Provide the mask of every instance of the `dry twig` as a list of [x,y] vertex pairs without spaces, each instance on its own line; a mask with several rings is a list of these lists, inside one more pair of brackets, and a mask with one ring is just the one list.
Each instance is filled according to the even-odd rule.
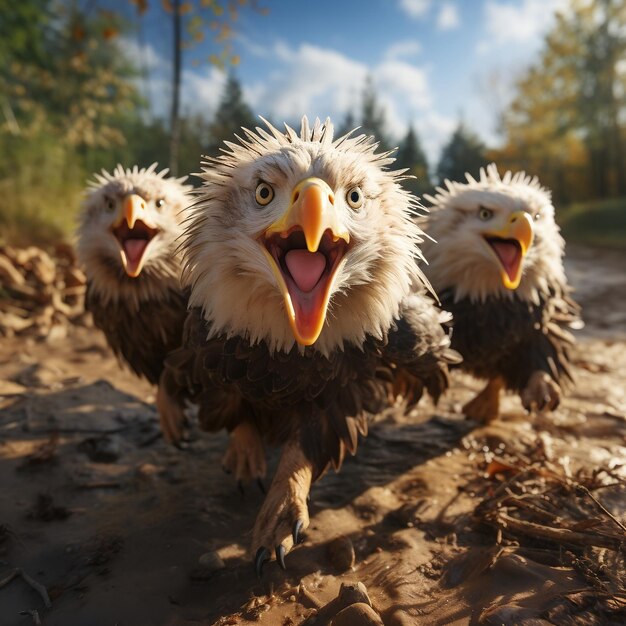
[[24,581],[36,591],[37,591],[42,598],[46,608],[51,608],[52,605],[45,587],[36,581],[22,570],[21,568],[16,568],[10,573],[4,579],[0,580],[0,589],[6,586],[17,577],[21,577]]

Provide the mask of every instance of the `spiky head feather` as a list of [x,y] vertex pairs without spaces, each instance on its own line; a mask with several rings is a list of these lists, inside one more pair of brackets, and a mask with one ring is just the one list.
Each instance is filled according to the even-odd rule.
[[[566,285],[562,259],[564,252],[564,241],[555,220],[555,213],[550,191],[540,184],[537,177],[531,177],[522,171],[514,173],[507,171],[501,178],[494,162],[481,169],[478,181],[466,173],[466,182],[444,180],[445,187],[437,187],[435,196],[425,195],[430,213],[424,221],[425,232],[435,241],[426,241],[422,247],[429,262],[425,272],[437,292],[452,287],[456,301],[466,297],[476,301],[483,301],[490,296],[511,298],[515,293],[519,298],[537,303],[541,295],[547,295],[553,285]],[[493,219],[505,220],[508,215],[518,211],[526,211],[533,220],[534,238],[523,264],[521,282],[515,290],[507,289],[502,283],[499,269],[481,234],[489,225],[478,218],[482,208],[486,208],[493,213]]]
[[[377,154],[374,138],[351,133],[334,140],[332,122],[316,120],[312,127],[304,116],[299,134],[287,125],[283,133],[264,120],[267,129],[243,130],[245,137],[237,137],[238,143],[227,142],[222,154],[204,161],[201,176],[204,182],[192,207],[182,245],[184,260],[183,280],[192,287],[190,305],[201,307],[213,334],[241,335],[253,342],[266,341],[271,350],[288,350],[294,345],[294,337],[288,321],[282,296],[258,239],[260,235],[286,211],[294,185],[309,177],[320,177],[331,187],[337,200],[335,207],[350,232],[351,246],[332,283],[332,294],[324,327],[313,347],[325,355],[348,342],[360,346],[367,335],[384,337],[398,313],[402,299],[425,281],[416,261],[420,254],[421,231],[411,218],[418,202],[398,185],[402,173],[386,169],[393,161],[389,153]],[[255,190],[260,180],[271,184],[275,194],[273,202],[261,208],[255,201]],[[351,210],[346,203],[346,191],[355,186],[362,188],[366,200],[359,211]]]
[[[158,164],[154,163],[146,168],[125,168],[120,164],[110,173],[104,169],[88,183],[80,214],[77,232],[77,248],[80,261],[85,266],[89,287],[106,303],[114,303],[122,299],[132,307],[138,308],[144,300],[166,297],[169,289],[179,289],[180,279],[180,258],[177,253],[178,239],[182,232],[183,212],[189,201],[188,194],[193,186],[184,184],[186,177],[176,178],[167,176],[169,169],[157,170]],[[117,218],[120,204],[130,194],[136,194],[145,200],[147,214],[160,231],[146,251],[146,260],[140,275],[136,278],[129,277],[124,270],[120,256],[120,245],[112,233],[112,226]],[[160,199],[162,206],[155,206]]]

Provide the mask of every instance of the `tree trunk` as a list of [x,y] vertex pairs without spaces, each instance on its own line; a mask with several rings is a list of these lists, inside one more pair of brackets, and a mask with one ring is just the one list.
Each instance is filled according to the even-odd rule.
[[180,0],[173,0],[174,54],[172,92],[172,100],[170,122],[170,145],[169,164],[171,175],[178,175],[178,156],[180,136],[180,117],[179,113],[180,103],[181,69],[182,58],[181,43],[181,31]]

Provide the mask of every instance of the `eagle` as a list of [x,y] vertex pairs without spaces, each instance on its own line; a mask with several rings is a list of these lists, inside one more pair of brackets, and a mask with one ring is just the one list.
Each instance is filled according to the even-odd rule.
[[253,528],[251,552],[259,577],[265,564],[274,557],[283,569],[286,554],[297,542],[309,522],[307,502],[311,484],[332,465],[338,470],[346,452],[356,453],[358,435],[367,433],[367,414],[379,411],[387,402],[387,386],[398,366],[408,370],[436,400],[448,385],[448,363],[455,360],[445,325],[448,316],[435,306],[418,263],[423,233],[413,219],[418,201],[401,187],[402,172],[387,168],[393,162],[390,153],[378,153],[374,138],[350,133],[334,140],[331,120],[310,122],[304,116],[299,133],[286,124],[284,132],[263,119],[266,128],[246,129],[217,156],[202,162],[202,184],[190,209],[181,243],[183,258],[183,283],[191,289],[182,347],[168,356],[162,381],[172,402],[162,410],[180,411],[180,398],[192,398],[200,404],[199,422],[209,432],[225,428],[231,432],[232,449],[238,465],[260,476],[264,471],[264,444],[281,446],[279,463]]
[[524,172],[506,172],[502,178],[493,162],[480,170],[479,181],[466,173],[466,183],[445,181],[445,188],[438,187],[434,196],[425,195],[430,211],[423,228],[431,238],[422,247],[429,261],[424,271],[438,294],[442,307],[453,314],[452,347],[463,356],[462,368],[476,377],[487,380],[486,388],[462,408],[467,416],[481,422],[488,422],[498,417],[500,392],[503,388],[518,393],[527,412],[556,409],[560,401],[563,384],[572,380],[569,352],[574,339],[568,329],[581,326],[579,306],[573,301],[563,266],[564,242],[557,225],[550,191]]
[[[181,345],[183,328],[187,313],[188,292],[180,286],[181,261],[177,251],[177,240],[182,232],[183,211],[189,201],[188,193],[193,186],[184,184],[186,178],[167,177],[168,169],[157,171],[158,163],[145,168],[117,166],[111,174],[105,170],[96,175],[87,188],[80,215],[77,236],[77,251],[87,275],[86,309],[92,313],[95,326],[103,331],[109,345],[117,356],[131,368],[134,373],[158,385],[166,355]],[[181,421],[176,424],[162,423],[163,435],[171,442],[180,438]],[[159,388],[157,395],[159,399],[163,391]]]

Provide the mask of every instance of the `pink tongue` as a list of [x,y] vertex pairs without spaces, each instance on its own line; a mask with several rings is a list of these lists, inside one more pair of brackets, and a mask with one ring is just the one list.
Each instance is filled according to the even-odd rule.
[[135,267],[138,265],[147,246],[148,241],[144,239],[128,239],[123,242],[124,250],[128,264]]
[[326,259],[324,255],[319,252],[312,253],[307,250],[298,249],[288,251],[285,257],[287,267],[293,279],[300,290],[304,292],[310,292],[315,286],[319,280],[326,266]]
[[518,247],[516,244],[505,242],[494,241],[491,245],[501,261],[505,269],[510,277],[516,270],[520,252]]

